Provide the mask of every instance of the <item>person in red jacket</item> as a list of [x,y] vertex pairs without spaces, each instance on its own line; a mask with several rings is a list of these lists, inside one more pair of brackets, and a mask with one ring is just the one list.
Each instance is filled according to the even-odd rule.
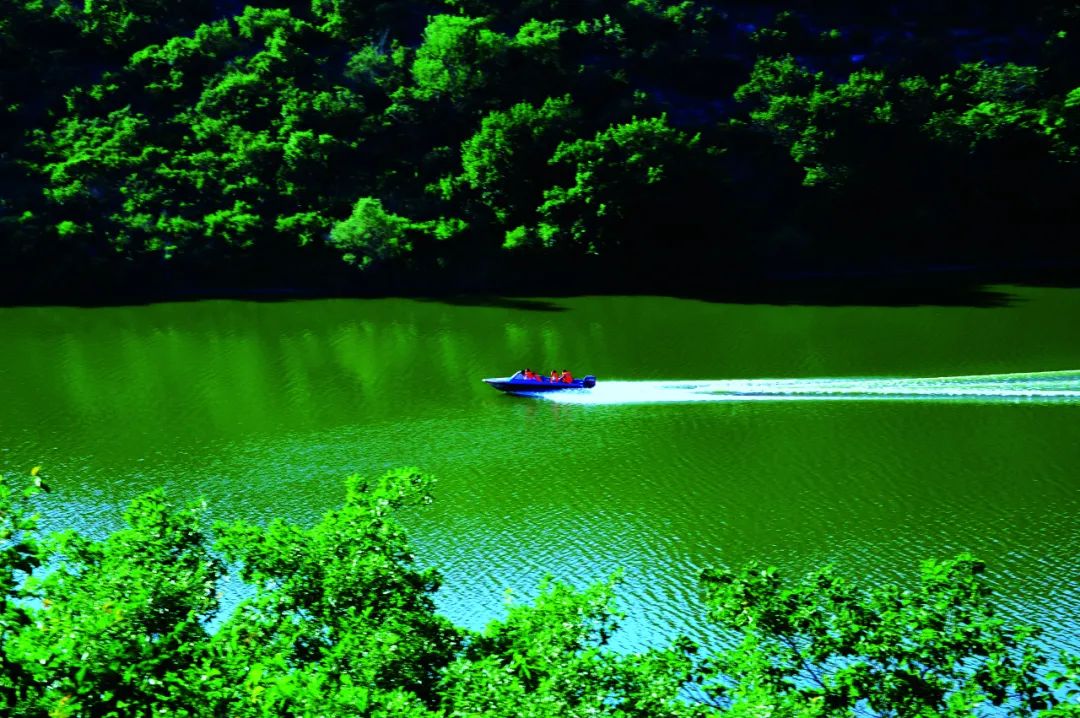
[[563,371],[560,378],[561,382],[566,383],[572,383],[573,380],[571,375],[568,371],[564,370]]

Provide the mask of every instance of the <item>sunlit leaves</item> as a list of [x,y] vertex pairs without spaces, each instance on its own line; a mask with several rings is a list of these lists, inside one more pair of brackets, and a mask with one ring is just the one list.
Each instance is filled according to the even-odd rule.
[[135,166],[144,152],[147,143],[149,120],[126,107],[101,118],[94,118],[84,121],[73,117],[62,120],[50,137],[39,135],[39,142],[62,148],[64,153],[56,152],[55,160],[43,165],[51,184],[46,194],[54,201],[60,204],[78,200],[91,200],[106,191],[107,183],[116,179],[118,174]]
[[407,253],[411,248],[407,232],[414,226],[411,220],[387,211],[378,198],[365,197],[356,201],[349,217],[335,225],[330,233],[330,242],[339,249],[343,250],[346,260],[364,266],[380,260],[393,259]]
[[539,200],[541,188],[537,181],[544,176],[547,162],[560,141],[567,138],[578,114],[567,95],[561,98],[549,98],[539,107],[526,103],[518,103],[507,110],[491,112],[482,119],[479,131],[460,145],[462,172],[456,180],[478,194],[482,202],[490,208],[500,222],[507,222],[534,208]]
[[163,34],[184,28],[187,23],[200,19],[210,11],[211,3],[207,0],[196,0],[178,5],[167,0],[59,0],[54,3],[47,3],[55,16],[73,24],[83,33],[109,46],[119,48],[140,47],[160,39]]
[[835,159],[834,147],[848,139],[846,135],[860,125],[891,124],[898,120],[894,86],[881,71],[859,70],[851,74],[846,81],[830,86],[821,72],[811,74],[791,56],[787,55],[777,58],[758,58],[748,82],[738,88],[735,99],[752,103],[749,115],[752,121],[775,137],[777,142],[788,147],[793,160],[806,169],[806,185],[840,182],[846,173],[846,167]]
[[424,221],[413,220],[386,210],[380,198],[364,197],[357,200],[349,217],[335,224],[330,232],[329,239],[331,245],[342,251],[345,261],[363,267],[388,262],[407,256],[412,250],[414,238],[425,236],[440,240],[449,239],[465,229],[465,223],[457,219],[442,218]]
[[144,79],[146,92],[153,94],[183,90],[197,91],[205,79],[204,74],[213,70],[215,64],[242,47],[225,20],[201,25],[189,36],[174,37],[159,45],[151,45],[133,53],[126,67]]
[[963,65],[950,75],[942,78],[936,92],[938,109],[928,118],[926,126],[931,135],[941,141],[968,147],[973,150],[982,145],[1005,139],[1016,139],[1024,135],[1035,138],[1041,136],[1052,142],[1055,131],[1055,114],[1035,103],[1041,71],[1034,67],[1011,64],[994,65],[978,62]]
[[[580,255],[619,252],[649,265],[668,231],[688,238],[681,250],[707,262],[772,264],[792,248],[781,237],[801,236],[799,253],[817,258],[835,242],[849,256],[869,251],[862,239],[873,222],[924,227],[962,216],[974,233],[983,206],[1000,207],[1000,219],[1066,224],[1076,203],[1073,178],[1080,145],[1071,11],[1047,11],[1043,66],[982,60],[957,64],[920,36],[896,45],[889,25],[860,28],[808,9],[780,13],[765,30],[743,22],[745,12],[703,0],[559,1],[428,0],[366,3],[326,0],[246,5],[152,0],[17,0],[0,12],[0,114],[6,120],[0,160],[0,258],[13,276],[37,276],[28,266],[55,256],[59,275],[107,265],[127,281],[159,272],[184,281],[227,275],[238,266],[280,269],[280,277],[343,277],[336,253],[367,270],[403,259],[411,269],[427,267],[436,281],[488,267],[480,282],[494,281],[522,256],[496,255],[498,245]],[[653,150],[624,150],[609,130],[665,115],[684,139],[657,133]],[[366,236],[348,216],[362,198],[379,198],[388,218]],[[993,202],[1009,173],[1034,179],[1006,202]],[[721,221],[729,206],[716,200],[730,195],[738,221]],[[909,57],[896,47],[926,50]]]
[[198,509],[174,510],[158,492],[134,501],[124,516],[128,527],[97,543],[73,534],[59,535],[49,546],[50,570],[42,580],[29,582],[29,587],[44,603],[33,610],[35,621],[20,632],[6,653],[22,654],[26,676],[19,701],[21,708],[99,714],[124,713],[139,705],[189,705],[198,699],[189,671],[194,672],[208,639],[203,622],[217,610],[217,581],[224,568],[209,552],[200,522]]
[[[281,237],[286,245],[301,246],[326,236],[327,221],[314,219],[327,209],[328,194],[335,191],[332,166],[347,162],[359,143],[357,137],[367,113],[357,93],[323,79],[298,44],[314,30],[287,11],[247,9],[233,21],[200,26],[191,38],[180,38],[136,52],[129,64],[129,72],[161,102],[152,133],[147,119],[126,107],[96,117],[120,90],[91,102],[79,98],[80,112],[61,120],[56,131],[38,140],[49,158],[47,194],[64,220],[56,226],[59,234],[69,227],[78,229],[78,236],[104,235],[125,252],[171,257],[212,247],[253,248]],[[150,144],[150,135],[164,146]]]
[[560,40],[566,31],[566,23],[560,20],[546,22],[535,19],[531,19],[520,27],[514,38],[514,43],[517,47],[528,50],[534,57],[547,59],[556,57]]
[[470,640],[461,656],[447,667],[440,686],[443,707],[453,715],[604,716],[698,716],[700,711],[678,697],[691,672],[693,646],[687,644],[625,657],[604,648],[617,626],[618,614],[613,603],[613,581],[578,592],[564,584],[546,581],[533,605],[511,606],[505,619],[494,621]]
[[820,705],[823,715],[849,715],[869,710],[872,715],[970,715],[990,706],[1007,707],[1013,715],[1032,715],[1055,702],[1047,686],[1035,674],[1043,659],[1029,648],[1030,630],[1010,627],[995,615],[990,591],[981,578],[984,566],[966,554],[950,561],[924,563],[919,585],[912,590],[889,584],[860,588],[824,569],[794,584],[783,581],[775,570],[754,564],[736,572],[708,570],[703,578],[711,618],[738,630],[744,637],[739,648],[718,657],[712,668],[715,678],[709,690],[734,706],[759,703]]
[[412,66],[412,72],[416,85],[416,94],[421,99],[430,100],[444,98],[459,102],[468,94],[481,88],[487,80],[491,64],[496,61],[509,45],[509,40],[503,35],[488,28],[486,19],[443,15],[430,18]]
[[[709,570],[702,576],[710,619],[728,647],[705,654],[686,638],[640,652],[615,651],[608,646],[622,616],[613,602],[616,579],[580,590],[549,578],[531,603],[513,603],[480,633],[456,627],[434,610],[439,575],[418,565],[399,518],[429,502],[430,477],[414,469],[398,469],[373,480],[350,477],[340,506],[308,528],[278,519],[263,525],[242,521],[216,525],[213,548],[202,505],[177,509],[159,490],[135,499],[124,514],[124,528],[99,541],[70,532],[41,543],[29,507],[39,488],[16,495],[0,477],[0,711],[13,715],[257,715],[486,716],[736,717],[973,716],[1000,710],[1014,716],[1075,716],[1077,660],[1066,656],[1051,672],[1027,630],[1013,628],[996,615],[981,563],[966,555],[925,565],[915,586],[857,585],[826,569],[789,583],[774,569],[752,564],[739,571]],[[220,616],[217,592],[228,567],[248,584],[247,598]]]
[[850,74],[845,82],[829,82],[821,72],[811,74],[790,55],[759,58],[748,82],[736,90],[735,99],[751,103],[749,115],[754,124],[770,133],[778,143],[789,148],[792,159],[806,170],[806,185],[838,185],[846,181],[852,157],[875,149],[857,145],[873,126],[892,125],[921,130],[931,152],[930,140],[971,151],[1002,142],[1041,144],[1041,153],[1071,156],[1059,137],[1065,122],[1055,102],[1036,103],[1041,72],[1035,67],[1011,64],[991,65],[984,62],[968,63],[934,82],[919,76],[894,78],[881,71],[862,69]]
[[429,478],[415,470],[397,470],[371,482],[355,477],[348,480],[344,504],[310,530],[277,521],[262,529],[245,523],[224,527],[219,547],[244,565],[243,577],[257,586],[260,593],[228,622],[217,637],[225,674],[242,678],[250,700],[277,711],[316,713],[337,702],[397,706],[421,713],[434,699],[430,692],[439,668],[447,662],[457,646],[457,631],[445,620],[435,615],[431,595],[438,586],[437,573],[413,568],[413,556],[395,514],[401,508],[426,502]]
[[573,183],[556,185],[544,191],[544,203],[537,209],[541,220],[536,229],[537,240],[547,246],[563,243],[585,247],[594,252],[615,249],[621,242],[628,223],[651,208],[648,195],[662,190],[668,174],[692,153],[701,138],[674,128],[662,117],[635,118],[597,133],[592,139],[580,139],[559,144],[549,163],[568,167]]

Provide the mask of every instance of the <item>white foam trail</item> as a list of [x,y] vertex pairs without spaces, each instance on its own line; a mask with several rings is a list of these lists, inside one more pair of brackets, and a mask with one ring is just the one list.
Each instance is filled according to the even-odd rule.
[[994,403],[1080,403],[1080,371],[1045,372],[926,378],[872,377],[714,380],[599,381],[594,389],[545,393],[536,395],[551,401],[575,404],[621,404],[804,400],[873,400],[972,401]]

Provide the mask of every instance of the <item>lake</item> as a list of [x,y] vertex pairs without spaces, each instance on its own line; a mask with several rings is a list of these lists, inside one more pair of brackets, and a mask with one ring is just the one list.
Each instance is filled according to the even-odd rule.
[[[629,613],[617,646],[653,645],[680,632],[708,641],[694,579],[703,567],[761,560],[796,576],[828,562],[856,579],[911,581],[922,559],[970,551],[986,561],[1007,616],[1046,628],[1046,645],[1080,651],[1080,371],[1080,289],[996,287],[1002,306],[913,306],[899,307],[741,305],[658,297],[595,297],[448,302],[412,300],[208,301],[107,308],[0,308],[0,470],[13,477],[38,464],[54,489],[44,525],[101,534],[118,526],[121,508],[138,493],[163,485],[175,500],[207,499],[214,517],[312,521],[343,497],[342,476],[410,464],[435,474],[435,504],[404,515],[421,563],[439,566],[445,578],[438,605],[455,621],[478,628],[501,612],[508,589],[524,601],[547,573],[580,585],[623,570],[619,604]],[[594,394],[546,398],[506,397],[479,381],[525,368],[595,374],[600,382]]]

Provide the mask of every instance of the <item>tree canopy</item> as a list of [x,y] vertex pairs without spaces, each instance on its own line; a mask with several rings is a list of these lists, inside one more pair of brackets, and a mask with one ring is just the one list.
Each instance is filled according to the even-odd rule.
[[[440,575],[415,557],[399,517],[430,502],[431,477],[415,469],[394,470],[373,481],[351,476],[341,505],[307,528],[279,518],[263,525],[244,521],[208,525],[206,504],[174,505],[159,491],[139,497],[124,511],[124,527],[99,540],[72,531],[42,537],[33,508],[50,509],[38,467],[23,493],[0,479],[0,711],[9,716],[143,715],[230,716],[579,716],[704,718],[708,716],[1073,716],[1080,715],[1080,662],[1067,656],[1054,663],[1037,647],[1035,630],[1011,625],[998,614],[980,562],[967,555],[926,563],[915,585],[862,585],[825,568],[793,583],[764,565],[705,570],[700,586],[718,648],[707,650],[685,638],[635,653],[609,647],[622,616],[613,602],[619,577],[581,590],[549,578],[531,603],[514,603],[480,632],[458,627],[435,609]],[[218,591],[227,576],[248,586],[246,598],[223,607]]]
[[50,292],[62,286],[98,293],[106,278],[131,287],[279,284],[378,288],[384,276],[410,276],[413,290],[454,284],[463,275],[483,290],[511,266],[562,282],[554,268],[585,262],[643,285],[663,273],[654,261],[676,242],[686,279],[718,280],[777,269],[876,262],[931,267],[941,263],[1074,262],[1079,258],[1070,233],[1078,220],[1080,89],[1077,12],[1068,2],[1013,7],[964,4],[948,12],[929,12],[922,3],[899,3],[888,13],[847,2],[763,6],[707,0],[660,0],[502,3],[491,0],[409,0],[368,4],[326,0],[238,4],[206,0],[182,3],[12,0],[0,12],[0,284],[7,293]]

